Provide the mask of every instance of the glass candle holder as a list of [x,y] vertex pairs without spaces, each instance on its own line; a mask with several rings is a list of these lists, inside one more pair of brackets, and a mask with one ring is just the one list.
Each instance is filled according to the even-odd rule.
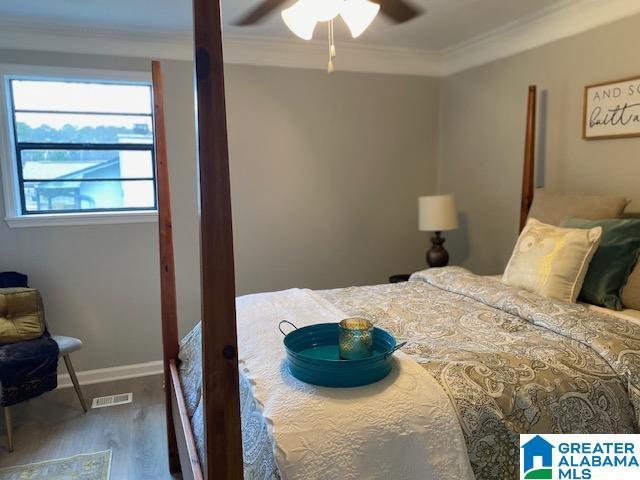
[[339,324],[339,354],[341,359],[354,360],[370,357],[373,353],[373,324],[368,320],[361,318],[349,318],[342,320]]

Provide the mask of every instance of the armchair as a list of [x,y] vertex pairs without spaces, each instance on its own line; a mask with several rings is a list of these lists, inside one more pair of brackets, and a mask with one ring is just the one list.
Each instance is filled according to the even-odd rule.
[[[0,288],[0,404],[3,408],[9,451],[13,451],[13,436],[11,406],[55,389],[57,385],[57,375],[58,357],[62,356],[83,409],[86,413],[87,407],[73,367],[69,354],[82,348],[82,341],[71,337],[50,336],[46,328],[41,298],[37,290],[21,286],[17,288]],[[11,279],[21,281],[26,285],[26,277],[12,272]],[[7,275],[0,273],[0,285],[7,285]]]

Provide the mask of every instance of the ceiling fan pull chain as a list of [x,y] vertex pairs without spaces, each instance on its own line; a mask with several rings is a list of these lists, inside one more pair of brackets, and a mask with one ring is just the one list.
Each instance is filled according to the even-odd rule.
[[335,36],[334,35],[334,20],[331,20],[330,23],[331,40],[330,53],[331,57],[334,58],[336,57]]
[[334,59],[336,55],[336,51],[334,41],[333,20],[330,20],[328,24],[329,53],[328,71],[329,75],[335,71],[335,67],[333,59]]

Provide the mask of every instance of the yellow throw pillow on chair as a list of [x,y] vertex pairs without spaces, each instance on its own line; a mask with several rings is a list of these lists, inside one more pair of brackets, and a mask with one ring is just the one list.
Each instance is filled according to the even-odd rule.
[[574,303],[580,291],[592,258],[599,245],[602,234],[602,228],[583,229],[563,228],[545,224],[531,217],[528,221],[519,238],[503,276],[503,283],[526,289],[547,297],[561,300],[570,303]]
[[44,333],[45,327],[45,321],[42,301],[38,290],[29,288],[0,288],[0,344],[13,343],[21,341],[33,339],[39,337]]

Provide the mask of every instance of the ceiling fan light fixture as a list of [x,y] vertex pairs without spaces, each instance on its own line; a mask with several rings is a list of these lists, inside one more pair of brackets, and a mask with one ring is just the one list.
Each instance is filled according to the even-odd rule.
[[281,12],[282,19],[288,28],[298,37],[305,40],[311,40],[313,35],[314,30],[318,22],[317,17],[313,14],[313,10],[311,8],[313,0],[300,0],[294,4]]
[[327,22],[337,17],[341,12],[343,6],[344,0],[298,0],[307,4],[306,8],[310,15],[318,21],[321,22]]
[[380,11],[380,5],[369,1],[370,0],[345,0],[342,6],[341,15],[348,27],[353,38],[359,37],[370,25]]

